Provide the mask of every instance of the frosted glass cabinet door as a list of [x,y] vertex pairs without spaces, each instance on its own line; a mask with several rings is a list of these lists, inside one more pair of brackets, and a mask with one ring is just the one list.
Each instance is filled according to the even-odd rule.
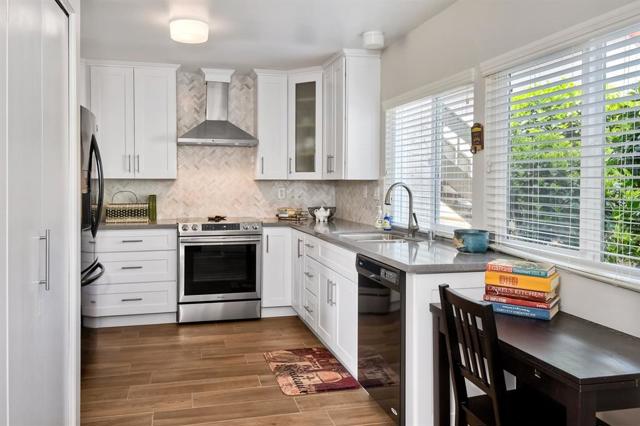
[[321,179],[322,144],[322,70],[312,71],[294,72],[289,75],[289,146],[288,175],[290,179]]

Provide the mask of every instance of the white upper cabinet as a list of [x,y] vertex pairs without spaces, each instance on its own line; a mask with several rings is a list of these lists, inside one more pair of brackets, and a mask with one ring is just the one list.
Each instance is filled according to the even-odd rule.
[[135,177],[143,179],[163,178],[175,180],[177,167],[176,160],[177,151],[176,98],[176,69],[137,67],[134,69],[135,117]]
[[344,160],[343,151],[344,147],[345,97],[345,59],[341,56],[324,68],[324,107],[323,176],[324,179],[342,179],[344,175]]
[[176,152],[177,133],[176,110],[176,72],[177,66],[156,64],[136,64],[102,62],[90,64],[90,88],[91,110],[96,115],[98,144],[100,148],[104,166],[105,178],[120,179],[124,178],[155,179],[175,179],[177,167]]
[[322,146],[323,120],[322,116],[323,110],[322,70],[313,68],[305,70],[289,72],[288,105],[288,148],[289,152],[288,163],[288,178],[300,180],[307,179],[322,179]]
[[325,113],[330,115],[325,118],[324,135],[323,177],[326,179],[371,180],[379,179],[380,174],[380,59],[379,54],[366,51],[346,49],[324,67],[325,80],[331,87],[325,90]]
[[91,110],[96,116],[98,141],[104,166],[105,178],[134,178],[134,172],[134,74],[134,70],[130,67],[108,66],[91,66],[90,70],[91,90]]
[[262,179],[283,180],[287,179],[288,134],[287,121],[288,110],[287,105],[288,81],[287,72],[263,70],[255,70],[256,78],[256,119],[258,144],[256,166],[256,179]]

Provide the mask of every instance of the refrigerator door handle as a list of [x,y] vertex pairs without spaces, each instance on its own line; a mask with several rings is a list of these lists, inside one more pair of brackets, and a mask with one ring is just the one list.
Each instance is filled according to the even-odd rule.
[[[95,156],[97,176],[98,178],[98,195],[97,200],[96,213],[92,220],[91,232],[94,239],[97,234],[102,218],[102,212],[104,200],[104,174],[102,161],[100,152],[95,135],[92,135],[90,162],[93,162],[93,156]],[[88,169],[91,170],[91,163]],[[88,179],[91,179],[90,175]]]

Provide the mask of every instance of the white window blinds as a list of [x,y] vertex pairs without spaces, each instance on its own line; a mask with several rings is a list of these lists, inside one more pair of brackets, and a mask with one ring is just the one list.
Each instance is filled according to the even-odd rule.
[[[473,123],[473,85],[469,84],[437,95],[428,97],[387,110],[386,115],[386,186],[399,181],[406,183],[413,191],[415,209],[421,229],[444,229],[469,227],[471,222],[471,199],[472,155],[470,151],[470,128]],[[408,226],[408,195],[401,189],[396,189],[393,195],[392,209],[393,223],[400,226]]]
[[625,276],[638,273],[640,264],[640,25],[490,77],[487,85],[486,140],[487,174],[486,203],[488,222],[495,232],[498,244],[532,250],[548,256],[564,256],[579,262],[596,263],[598,269],[607,269]]

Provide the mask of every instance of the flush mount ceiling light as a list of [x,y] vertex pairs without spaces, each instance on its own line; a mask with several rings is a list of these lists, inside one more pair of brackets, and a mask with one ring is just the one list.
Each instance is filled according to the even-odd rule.
[[208,23],[202,21],[191,19],[175,19],[170,22],[170,36],[172,40],[182,43],[194,44],[203,43],[208,40],[209,31],[209,27]]
[[383,32],[375,30],[377,31],[367,31],[362,34],[363,43],[363,47],[366,49],[376,50],[384,48],[384,36]]

